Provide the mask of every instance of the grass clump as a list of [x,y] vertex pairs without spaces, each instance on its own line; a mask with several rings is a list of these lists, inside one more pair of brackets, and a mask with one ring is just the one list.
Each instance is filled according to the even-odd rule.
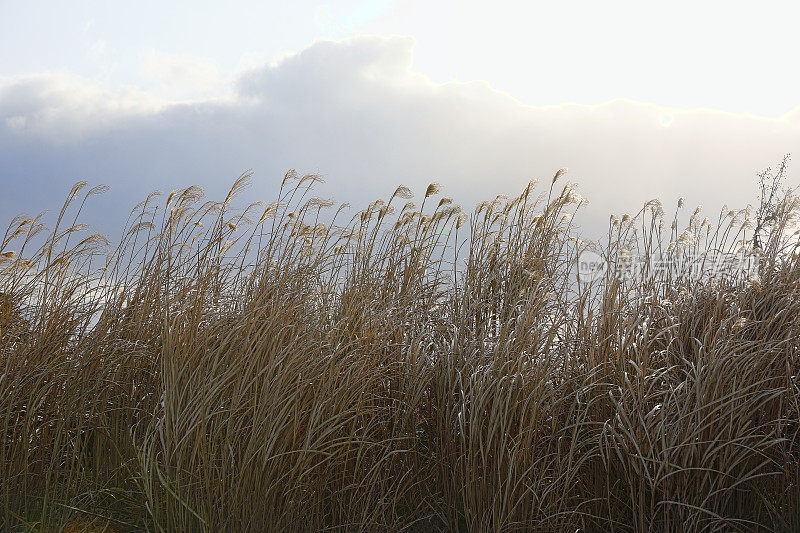
[[[250,175],[241,176],[223,202],[207,201],[197,186],[175,191],[164,202],[153,194],[135,208],[116,247],[78,223],[87,198],[103,190],[74,186],[52,230],[38,217],[13,218],[0,244],[0,527],[14,531],[406,530],[411,531],[792,531],[800,527],[798,479],[798,357],[800,346],[800,275],[796,235],[791,233],[799,202],[790,194],[777,204],[754,249],[747,213],[724,210],[713,224],[696,211],[684,229],[653,200],[634,216],[612,217],[606,242],[594,249],[612,266],[590,284],[575,281],[576,260],[586,245],[578,240],[570,217],[583,201],[572,185],[560,186],[561,170],[540,194],[532,182],[519,196],[483,202],[468,216],[431,184],[416,208],[406,187],[352,215],[332,201],[311,197],[318,177],[287,173],[275,202],[236,207]],[[740,249],[759,262],[753,276],[686,274],[687,260]],[[667,259],[667,269],[647,263],[631,278],[617,276],[622,265],[657,252]]]

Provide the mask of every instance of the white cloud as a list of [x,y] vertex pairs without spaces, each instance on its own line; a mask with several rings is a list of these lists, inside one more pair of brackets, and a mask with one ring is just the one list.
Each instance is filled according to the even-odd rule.
[[35,136],[45,142],[59,144],[80,142],[92,135],[103,135],[125,126],[128,120],[157,113],[165,105],[164,101],[135,88],[127,88],[116,91],[107,91],[97,83],[71,75],[55,74],[22,77],[0,87],[0,114],[8,127],[18,132],[24,129],[26,134]]
[[[45,182],[64,190],[77,178],[109,183],[120,195],[113,198],[115,214],[151,189],[199,183],[214,192],[222,190],[242,169],[256,169],[256,199],[269,198],[286,168],[321,172],[329,178],[327,193],[357,204],[389,193],[401,182],[422,190],[430,180],[441,181],[456,200],[466,204],[499,193],[516,193],[532,177],[546,178],[565,165],[590,203],[582,223],[595,233],[607,223],[609,212],[636,211],[646,199],[661,197],[666,204],[683,195],[689,203],[741,205],[753,199],[755,172],[800,146],[800,113],[774,119],[701,110],[688,111],[620,100],[597,106],[569,105],[541,107],[526,106],[482,82],[435,84],[413,69],[413,40],[402,37],[360,37],[342,41],[321,41],[278,62],[248,71],[239,78],[231,99],[167,105],[164,100],[139,91],[108,92],[91,83],[67,77],[43,76],[12,81],[0,90],[0,134],[0,178],[4,181],[27,175],[26,190],[0,199],[0,211],[37,210]],[[155,56],[153,71],[172,83],[215,84],[216,70],[201,61]]]
[[226,84],[226,79],[218,65],[211,61],[206,59],[174,54],[168,54],[150,50],[145,57],[144,74],[160,81],[162,94],[172,99],[196,99],[200,97],[210,97],[218,95],[224,88]]
[[236,69],[239,72],[247,71],[262,67],[267,63],[267,59],[266,54],[254,52],[249,52],[241,54]]

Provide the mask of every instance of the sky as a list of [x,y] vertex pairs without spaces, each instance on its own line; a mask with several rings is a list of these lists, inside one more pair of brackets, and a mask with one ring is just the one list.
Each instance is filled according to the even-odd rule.
[[[800,7],[791,2],[505,2],[374,0],[268,2],[239,0],[152,2],[0,0],[0,211],[8,221],[16,212],[56,211],[69,186],[79,179],[112,187],[88,215],[94,224],[117,220],[149,192],[196,184],[218,197],[243,170],[254,169],[253,199],[271,200],[286,170],[321,173],[328,180],[321,192],[358,206],[391,193],[401,182],[421,192],[429,181],[442,182],[445,192],[465,206],[487,198],[521,191],[531,178],[547,179],[563,166],[589,202],[582,223],[588,227],[606,225],[609,213],[635,212],[647,199],[660,198],[667,205],[684,195],[692,203],[743,205],[756,199],[755,174],[800,147],[800,78],[795,55],[800,46],[800,33],[794,30]],[[790,183],[800,184],[791,166]]]

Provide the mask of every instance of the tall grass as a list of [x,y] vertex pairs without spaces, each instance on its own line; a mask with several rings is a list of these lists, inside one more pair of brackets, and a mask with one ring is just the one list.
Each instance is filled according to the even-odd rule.
[[[577,531],[792,531],[800,528],[798,477],[800,290],[797,239],[790,228],[799,210],[796,198],[787,195],[760,249],[757,277],[687,276],[678,269],[648,270],[628,281],[609,272],[590,285],[575,281],[575,260],[582,247],[570,218],[583,200],[559,173],[539,191],[532,182],[517,198],[496,197],[467,216],[431,184],[415,206],[407,187],[351,216],[346,208],[312,196],[317,177],[287,173],[275,202],[238,207],[249,176],[241,176],[223,201],[206,201],[197,186],[173,192],[165,201],[153,194],[134,209],[116,246],[78,223],[87,198],[103,190],[74,186],[53,228],[45,230],[42,217],[13,219],[0,243],[0,443],[0,528],[12,531],[235,531],[242,530]],[[723,212],[713,224],[694,213],[685,229],[654,200],[633,217],[611,218],[607,241],[597,250],[619,265],[633,255],[662,251],[676,266],[686,254],[724,251],[748,244],[748,212]]]

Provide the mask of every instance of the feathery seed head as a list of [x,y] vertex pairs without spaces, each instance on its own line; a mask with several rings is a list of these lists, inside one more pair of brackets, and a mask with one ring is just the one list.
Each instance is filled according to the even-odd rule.
[[431,196],[439,193],[441,189],[441,185],[438,183],[430,183],[426,189],[425,198],[427,198]]
[[306,204],[306,208],[311,208],[326,209],[331,207],[335,205],[336,201],[332,199],[310,198]]
[[571,189],[566,197],[566,204],[572,203],[580,205],[586,201],[575,189]]
[[409,201],[404,205],[401,211],[401,213],[403,213],[407,211],[412,211],[416,209],[416,204],[415,206],[414,202]]
[[443,197],[439,202],[437,208],[437,209],[442,206],[445,205],[451,204],[453,200],[449,197]]
[[397,197],[403,199],[409,199],[413,197],[412,191],[407,187],[401,184],[395,191],[392,196],[392,198]]
[[650,209],[654,214],[659,212],[663,213],[663,207],[661,202],[657,199],[651,199],[644,204],[644,209]]
[[177,189],[172,191],[169,195],[167,200],[166,207],[169,208],[176,195],[180,193],[183,189]]

